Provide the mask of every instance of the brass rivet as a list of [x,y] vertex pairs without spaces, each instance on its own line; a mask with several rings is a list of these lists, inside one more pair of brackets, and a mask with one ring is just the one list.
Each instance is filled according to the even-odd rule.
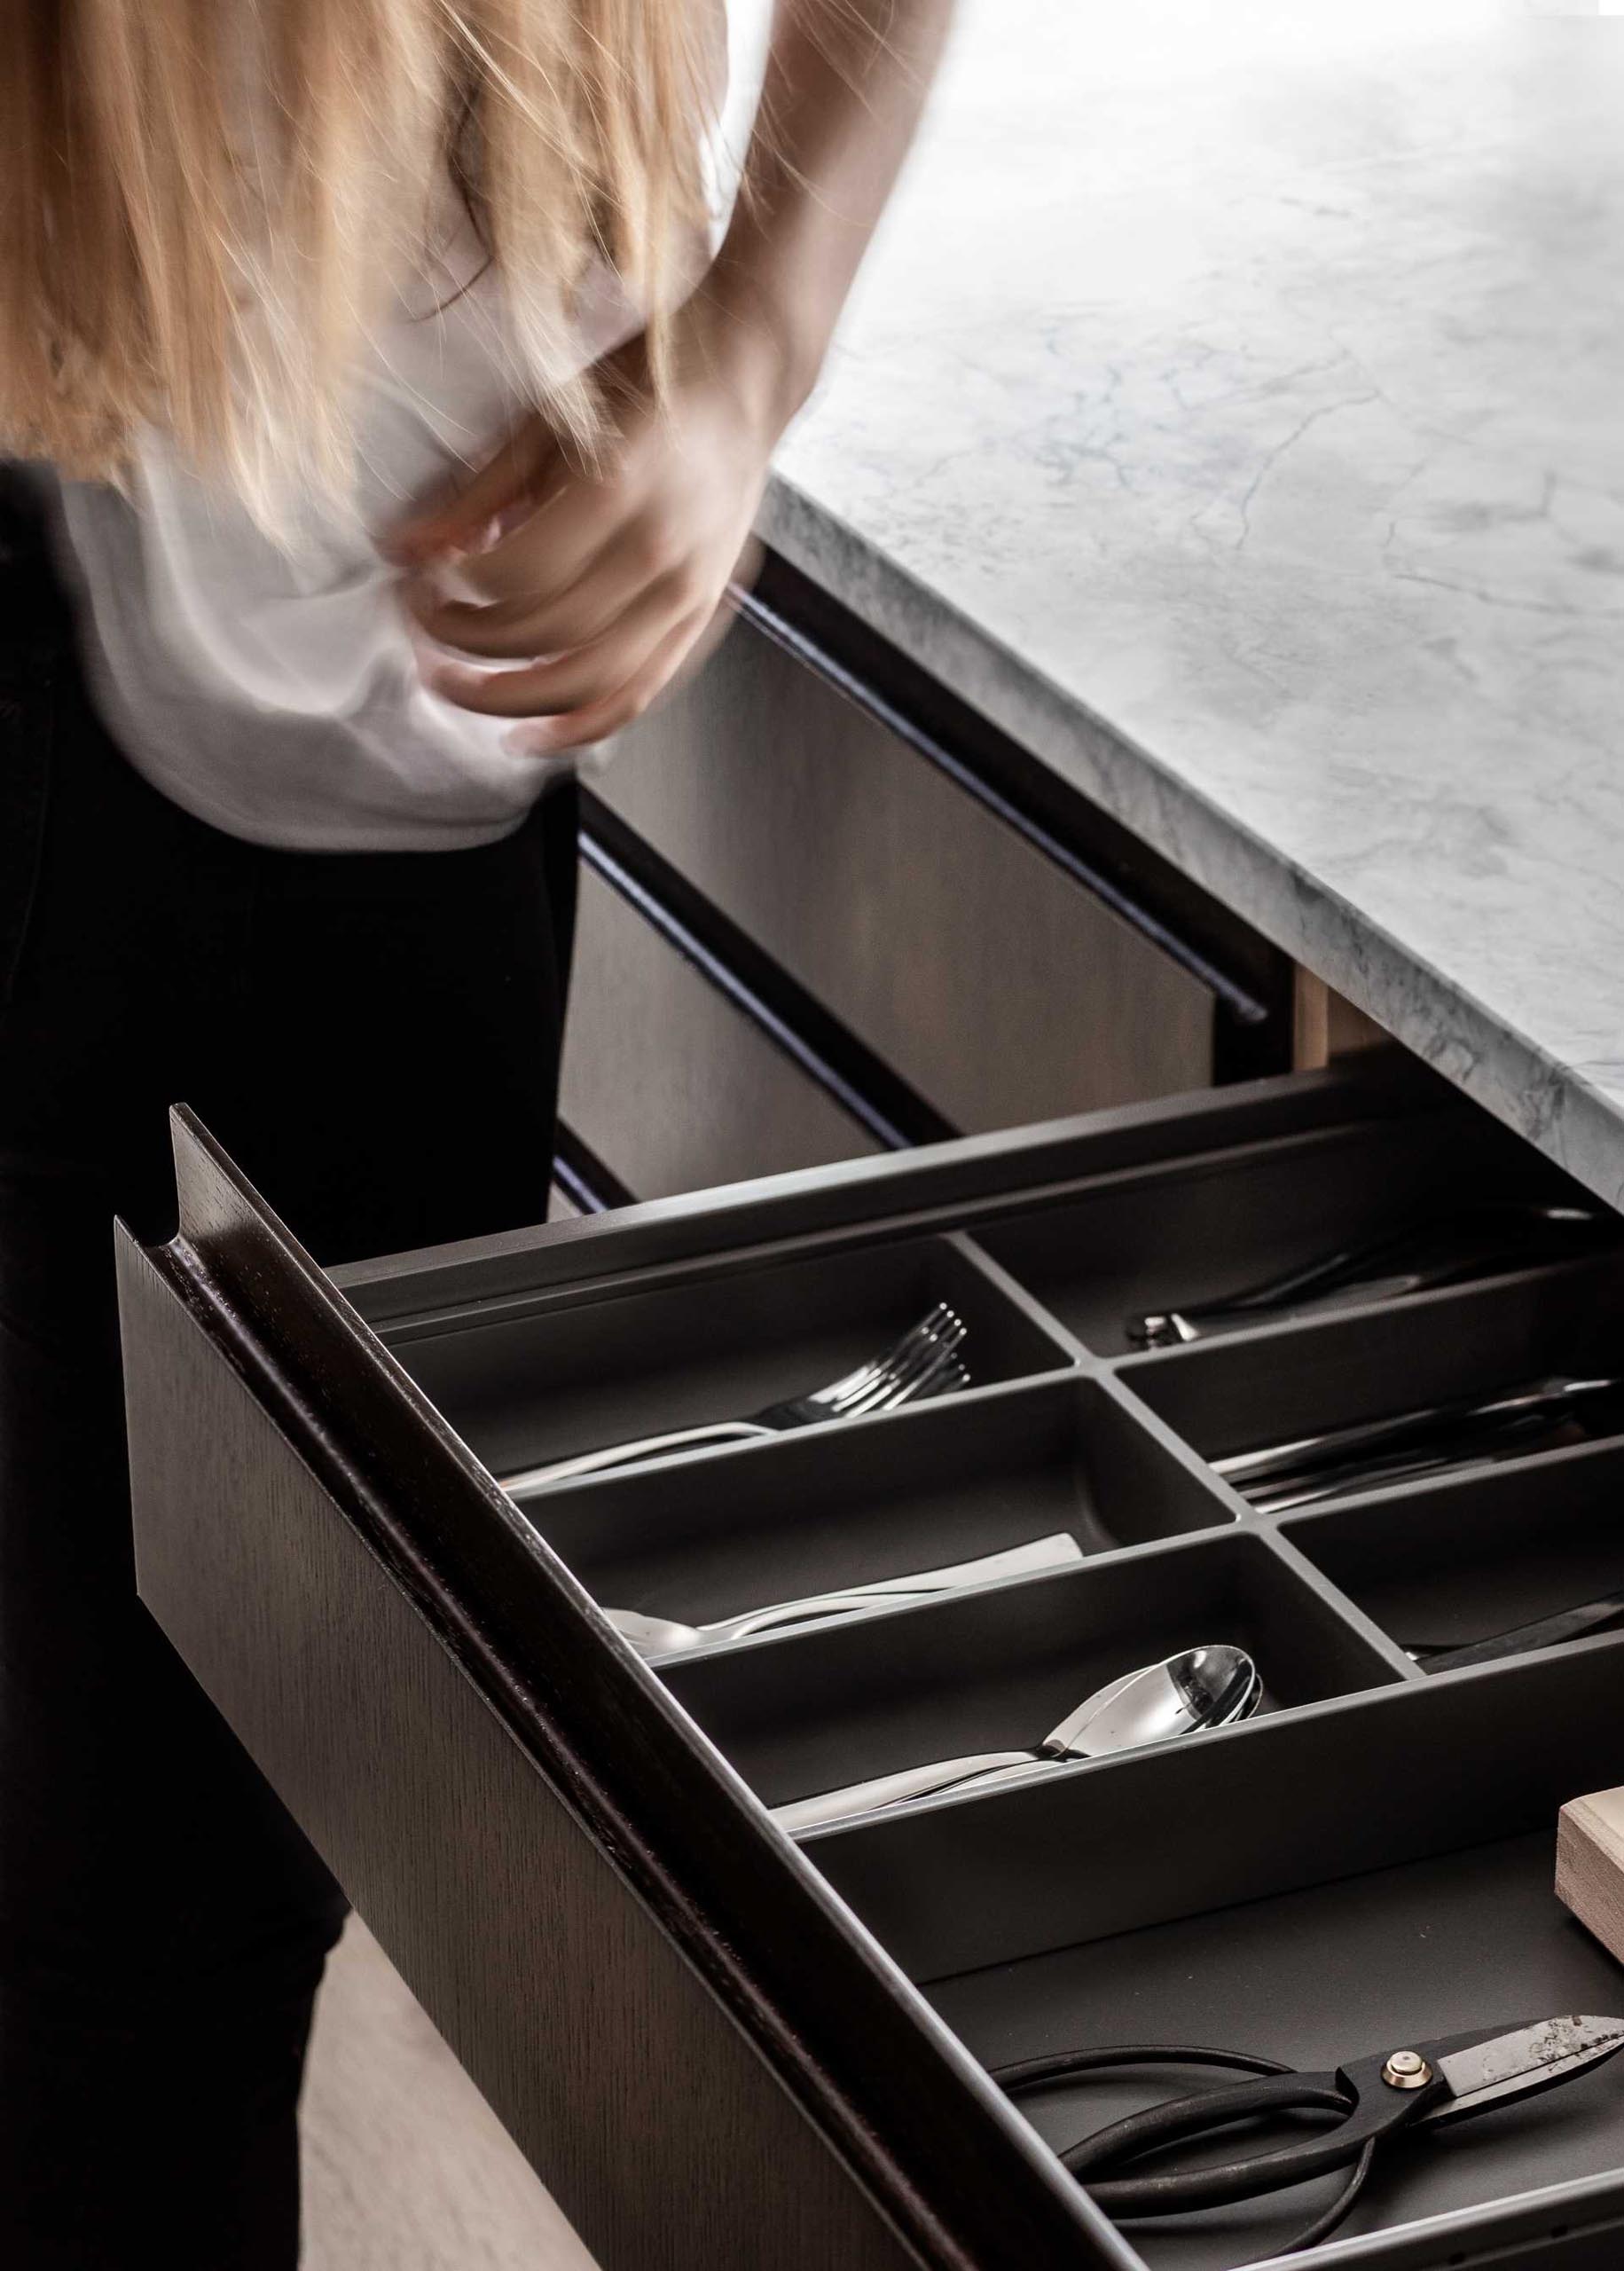
[[1400,2090],[1414,2090],[1424,2086],[1432,2079],[1432,2068],[1417,2051],[1400,2050],[1389,2055],[1382,2071],[1382,2079],[1389,2086]]

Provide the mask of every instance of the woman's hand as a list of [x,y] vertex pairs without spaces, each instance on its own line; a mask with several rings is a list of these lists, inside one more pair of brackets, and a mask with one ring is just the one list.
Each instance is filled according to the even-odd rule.
[[[728,623],[727,586],[740,578],[771,456],[789,410],[767,333],[700,297],[679,318],[674,379],[662,409],[653,405],[640,339],[616,351],[603,365],[614,426],[599,469],[572,462],[542,420],[530,420],[457,497],[397,530],[388,550],[404,566],[455,557],[458,582],[474,599],[447,599],[425,574],[406,586],[410,611],[428,638],[485,663],[517,662],[510,670],[471,669],[446,657],[425,664],[430,689],[468,710],[522,721],[509,745],[538,755],[593,744],[637,719],[685,664],[696,664]],[[479,552],[494,523],[508,531]]]
[[[514,746],[545,754],[599,741],[638,717],[683,664],[697,660],[727,618],[724,597],[747,549],[773,447],[810,388],[914,129],[939,55],[953,0],[776,0],[757,128],[747,154],[743,187],[710,274],[677,323],[675,379],[662,411],[654,409],[638,342],[605,362],[621,406],[615,440],[597,474],[571,464],[539,420],[524,430],[446,507],[419,516],[396,534],[395,556],[415,566],[452,551],[473,604],[418,587],[409,601],[425,633],[471,656],[525,666],[487,673],[444,662],[428,667],[435,689],[468,709],[530,721],[514,729]],[[507,532],[472,557],[496,522]]]

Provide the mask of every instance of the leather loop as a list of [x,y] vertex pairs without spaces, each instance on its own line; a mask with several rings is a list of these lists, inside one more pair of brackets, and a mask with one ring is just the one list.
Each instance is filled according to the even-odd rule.
[[[1357,2102],[1335,2074],[1299,2075],[1288,2072],[1165,2103],[1111,2125],[1062,2156],[1072,2173],[1084,2179],[1096,2202],[1110,2212],[1134,2215],[1167,2214],[1224,2204],[1291,2185],[1345,2165],[1359,2157],[1366,2137],[1349,2134]],[[1345,2117],[1332,2133],[1208,2168],[1095,2181],[1092,2173],[1186,2140],[1202,2138],[1234,2124],[1279,2112],[1325,2113]]]

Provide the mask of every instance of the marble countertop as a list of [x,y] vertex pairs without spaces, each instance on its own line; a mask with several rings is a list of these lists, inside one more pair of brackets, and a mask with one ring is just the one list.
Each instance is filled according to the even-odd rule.
[[1491,0],[965,0],[938,99],[856,294],[823,389],[785,445],[763,525],[776,546],[1078,786],[1597,1192],[1624,1198],[1624,21]]

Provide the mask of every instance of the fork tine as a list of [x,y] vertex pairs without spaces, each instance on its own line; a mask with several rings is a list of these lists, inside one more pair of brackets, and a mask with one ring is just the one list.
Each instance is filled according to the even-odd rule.
[[889,1410],[957,1389],[969,1384],[969,1373],[954,1356],[945,1350],[938,1350],[926,1363],[904,1378],[894,1380],[886,1394],[868,1409]]
[[968,1327],[948,1303],[938,1301],[922,1322],[918,1330],[927,1335],[938,1345],[948,1350],[957,1348],[966,1336]]
[[872,1359],[839,1379],[809,1394],[808,1401],[827,1405],[837,1411],[845,1409],[852,1400],[867,1392],[883,1375],[883,1367],[879,1360]]
[[931,1368],[929,1379],[915,1385],[914,1395],[935,1395],[968,1387],[971,1378],[969,1369],[957,1356],[946,1352],[938,1363]]
[[892,1347],[874,1357],[868,1363],[830,1387],[816,1392],[817,1400],[846,1403],[851,1396],[865,1395],[893,1376],[896,1371],[913,1363],[919,1349],[930,1344],[934,1330],[935,1310],[904,1333]]
[[855,1416],[875,1410],[887,1409],[901,1396],[906,1396],[910,1391],[911,1383],[922,1368],[921,1361],[917,1361],[894,1373],[882,1374],[860,1400],[845,1408],[843,1416]]
[[889,1349],[844,1376],[812,1393],[810,1400],[842,1412],[865,1408],[874,1394],[883,1393],[899,1371],[910,1370],[921,1353],[939,1345],[957,1346],[966,1329],[947,1305],[938,1302]]
[[884,1368],[875,1393],[888,1401],[898,1393],[910,1390],[914,1381],[941,1360],[945,1353],[933,1335],[922,1332],[912,1337],[906,1346]]
[[932,1361],[938,1356],[951,1353],[964,1340],[966,1329],[960,1319],[945,1304],[938,1303],[892,1350],[883,1367],[891,1378],[910,1370],[921,1360]]
[[928,1391],[927,1383],[934,1381],[941,1368],[956,1361],[953,1353],[964,1338],[965,1329],[954,1313],[941,1305],[942,1323],[920,1341],[906,1364],[897,1366],[888,1383],[893,1400],[899,1401]]
[[859,1393],[869,1385],[883,1368],[885,1355],[881,1351],[836,1379],[810,1393],[815,1401],[843,1402],[850,1395]]

